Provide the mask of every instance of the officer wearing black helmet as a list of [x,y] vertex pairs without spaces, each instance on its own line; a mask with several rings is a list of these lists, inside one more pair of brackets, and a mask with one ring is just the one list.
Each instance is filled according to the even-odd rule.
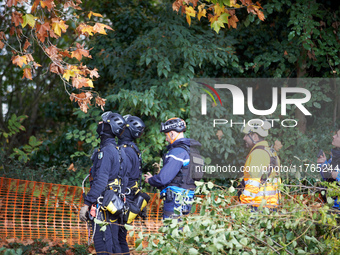
[[[112,223],[116,222],[117,220],[114,216],[107,211],[96,210],[92,210],[89,217],[89,208],[99,208],[98,203],[98,199],[108,187],[108,184],[115,182],[127,183],[121,180],[126,179],[127,166],[125,164],[126,158],[124,151],[119,150],[115,141],[115,137],[121,135],[125,128],[126,123],[123,117],[117,113],[113,113],[109,111],[102,114],[102,121],[98,123],[97,132],[100,137],[100,148],[96,150],[91,158],[93,162],[90,172],[90,190],[84,198],[84,204],[80,211],[80,220],[87,221],[90,216],[91,218],[95,217],[100,220]],[[100,227],[94,222],[92,222],[93,232],[94,232],[93,237],[94,244],[97,254],[103,254],[122,253],[118,239],[118,232],[119,226],[116,224],[108,224],[105,231],[100,231]]]
[[190,213],[191,205],[189,204],[180,204],[178,197],[180,195],[187,194],[183,201],[192,201],[194,195],[194,191],[196,187],[194,181],[190,177],[189,170],[190,156],[188,150],[197,147],[201,147],[200,143],[192,139],[185,138],[184,133],[186,130],[186,124],[184,120],[179,118],[172,118],[161,124],[161,128],[160,132],[165,133],[166,137],[166,141],[170,144],[167,147],[168,152],[163,158],[163,167],[158,175],[152,176],[149,172],[144,175],[145,181],[151,185],[160,189],[161,191],[161,195],[164,199],[163,218],[174,218],[179,216],[174,210],[179,211],[179,215]]
[[[125,115],[124,119],[126,123],[126,127],[124,131],[118,137],[118,144],[123,151],[125,152],[129,166],[128,171],[128,179],[129,177],[128,186],[128,194],[126,198],[131,201],[134,199],[134,196],[139,187],[139,181],[141,177],[141,153],[134,141],[142,135],[145,129],[145,125],[143,121],[137,116]],[[121,252],[125,254],[129,254],[129,248],[126,241],[127,231],[122,223],[119,229],[118,237],[121,248]]]

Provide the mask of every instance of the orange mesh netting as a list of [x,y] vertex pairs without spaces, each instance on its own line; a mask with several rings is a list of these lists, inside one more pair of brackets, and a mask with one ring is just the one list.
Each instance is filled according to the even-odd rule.
[[[62,240],[72,245],[76,243],[87,243],[88,233],[87,224],[79,221],[79,210],[83,202],[82,191],[81,187],[30,181],[0,177],[0,230],[0,238],[17,238],[21,240],[30,239],[37,239]],[[161,200],[159,194],[149,193],[151,198],[147,208],[147,217],[144,221],[138,216],[131,225],[139,232],[146,234],[157,231],[162,224]],[[128,234],[128,240],[129,244],[134,245],[136,238],[134,234],[131,238]]]

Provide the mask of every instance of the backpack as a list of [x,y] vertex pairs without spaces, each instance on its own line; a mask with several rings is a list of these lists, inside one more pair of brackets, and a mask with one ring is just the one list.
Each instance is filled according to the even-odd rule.
[[202,179],[204,175],[204,168],[203,170],[204,164],[204,159],[200,153],[198,149],[182,144],[178,146],[176,146],[184,149],[188,152],[190,159],[189,166],[189,175],[186,181],[187,184],[194,184],[194,181],[198,181]]

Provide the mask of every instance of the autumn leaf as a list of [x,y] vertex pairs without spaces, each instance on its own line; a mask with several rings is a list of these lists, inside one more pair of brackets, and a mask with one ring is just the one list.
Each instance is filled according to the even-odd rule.
[[220,4],[215,4],[214,9],[215,15],[218,16],[220,16],[223,12],[224,14],[224,11],[225,7],[223,6],[218,5]]
[[78,59],[80,61],[82,58],[82,56],[90,58],[92,58],[91,54],[90,56],[89,54],[89,50],[86,50],[81,47],[79,43],[78,42],[77,47],[78,49],[74,51],[71,53],[71,57],[74,58]]
[[189,25],[190,27],[191,23],[191,17],[195,17],[196,13],[196,12],[190,5],[188,8],[188,6],[185,8],[186,12],[186,18]]
[[18,1],[16,0],[8,0],[7,3],[7,7],[9,7],[16,6]]
[[87,79],[87,82],[88,86],[86,87],[89,87],[94,88],[93,83],[91,79]]
[[22,56],[16,55],[18,56],[14,56],[12,59],[12,63],[19,66],[20,67],[22,67],[24,63],[25,64],[27,65],[27,58],[26,56]]
[[88,87],[87,79],[83,77],[79,76],[80,77],[74,77],[72,80],[72,86],[78,89],[79,89],[83,87]]
[[88,108],[91,103],[91,99],[93,98],[91,93],[89,92],[85,92],[87,93],[82,93],[78,94],[72,93],[69,100],[77,102],[80,108],[83,112],[87,113]]
[[62,74],[64,73],[64,69],[60,66],[55,63],[51,63],[50,68],[50,72],[58,74]]
[[94,69],[90,71],[89,72],[90,78],[96,77],[97,79],[99,76],[99,75],[97,71],[99,70],[95,68],[96,69]]
[[55,8],[54,0],[47,0],[45,1],[41,1],[40,3],[42,8],[43,8],[47,7],[48,11],[51,11],[54,6]]
[[23,21],[22,14],[17,12],[18,11],[16,11],[12,13],[12,22],[16,25],[14,26],[19,26],[22,22],[23,24]]
[[59,36],[59,37],[61,36],[61,32],[64,32],[65,33],[68,27],[67,23],[66,25],[65,22],[65,21],[58,18],[52,18],[52,28],[55,34]]
[[101,107],[102,111],[104,111],[104,107],[106,102],[105,101],[107,100],[102,98],[98,96],[96,98],[96,104]]
[[36,22],[35,23],[36,18],[37,20],[38,18],[30,14],[25,14],[23,17],[23,21],[22,25],[23,29],[27,24],[32,28],[34,27]]
[[96,23],[94,27],[93,28],[94,31],[98,33],[106,35],[107,34],[105,30],[105,28],[110,30],[114,30],[109,26],[101,23]]
[[262,21],[264,21],[265,20],[265,16],[264,16],[263,12],[258,10],[257,13],[258,18]]
[[221,140],[223,136],[223,134],[222,130],[218,130],[216,134],[216,135],[218,138],[218,140]]
[[198,9],[199,11],[197,15],[198,20],[200,20],[202,16],[205,17],[206,17],[206,9],[204,9],[205,5],[204,4],[199,6],[198,5]]
[[69,78],[75,76],[75,72],[73,70],[69,70],[69,69],[65,71],[63,75],[63,79],[64,77],[68,82],[69,80]]
[[88,13],[88,17],[90,20],[92,15],[98,17],[103,17],[101,14],[92,12],[91,10],[89,14]]
[[24,51],[26,51],[29,46],[31,46],[30,42],[27,40],[26,41],[24,45],[23,50]]
[[31,62],[35,61],[34,60],[33,56],[31,54],[27,54],[23,56],[27,57],[26,58],[28,63]]
[[5,45],[1,40],[0,43],[0,49],[3,49]]
[[32,80],[31,68],[24,68],[23,73],[23,77],[21,78],[25,78],[26,77],[28,79]]
[[7,40],[5,33],[2,31],[0,31],[0,40]]
[[229,28],[232,27],[236,29],[237,27],[237,22],[239,21],[237,17],[235,16],[237,15],[231,15],[228,20],[228,26]]
[[91,36],[92,36],[94,31],[94,27],[89,25],[83,24],[81,24],[77,30],[81,32],[81,34],[87,35],[85,34],[87,34]]
[[76,170],[75,165],[74,167],[74,163],[71,163],[69,167],[68,168],[69,171],[71,171],[75,172]]
[[278,151],[282,148],[282,145],[280,141],[278,140],[276,140],[274,144],[274,148],[277,152]]
[[173,10],[177,12],[181,9],[179,8],[183,6],[183,1],[181,0],[175,0],[177,1],[173,2],[172,7]]
[[37,38],[43,43],[48,36],[48,32],[49,32],[51,28],[49,23],[47,22],[46,21],[43,25],[39,24],[37,24],[36,30]]
[[35,12],[35,11],[38,6],[40,2],[40,0],[35,0],[33,4],[31,9],[31,13]]
[[58,59],[58,56],[59,52],[57,47],[53,45],[52,45],[46,49],[45,50],[45,51],[52,60]]

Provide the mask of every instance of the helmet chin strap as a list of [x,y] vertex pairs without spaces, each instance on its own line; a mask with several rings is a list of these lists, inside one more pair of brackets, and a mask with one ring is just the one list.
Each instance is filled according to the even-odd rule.
[[174,141],[176,141],[178,137],[180,134],[179,132],[176,137],[173,139],[171,139],[170,134],[170,132],[166,133],[166,134],[168,137],[171,145]]
[[257,142],[256,143],[250,135],[249,133],[248,136],[253,143],[255,145]]

